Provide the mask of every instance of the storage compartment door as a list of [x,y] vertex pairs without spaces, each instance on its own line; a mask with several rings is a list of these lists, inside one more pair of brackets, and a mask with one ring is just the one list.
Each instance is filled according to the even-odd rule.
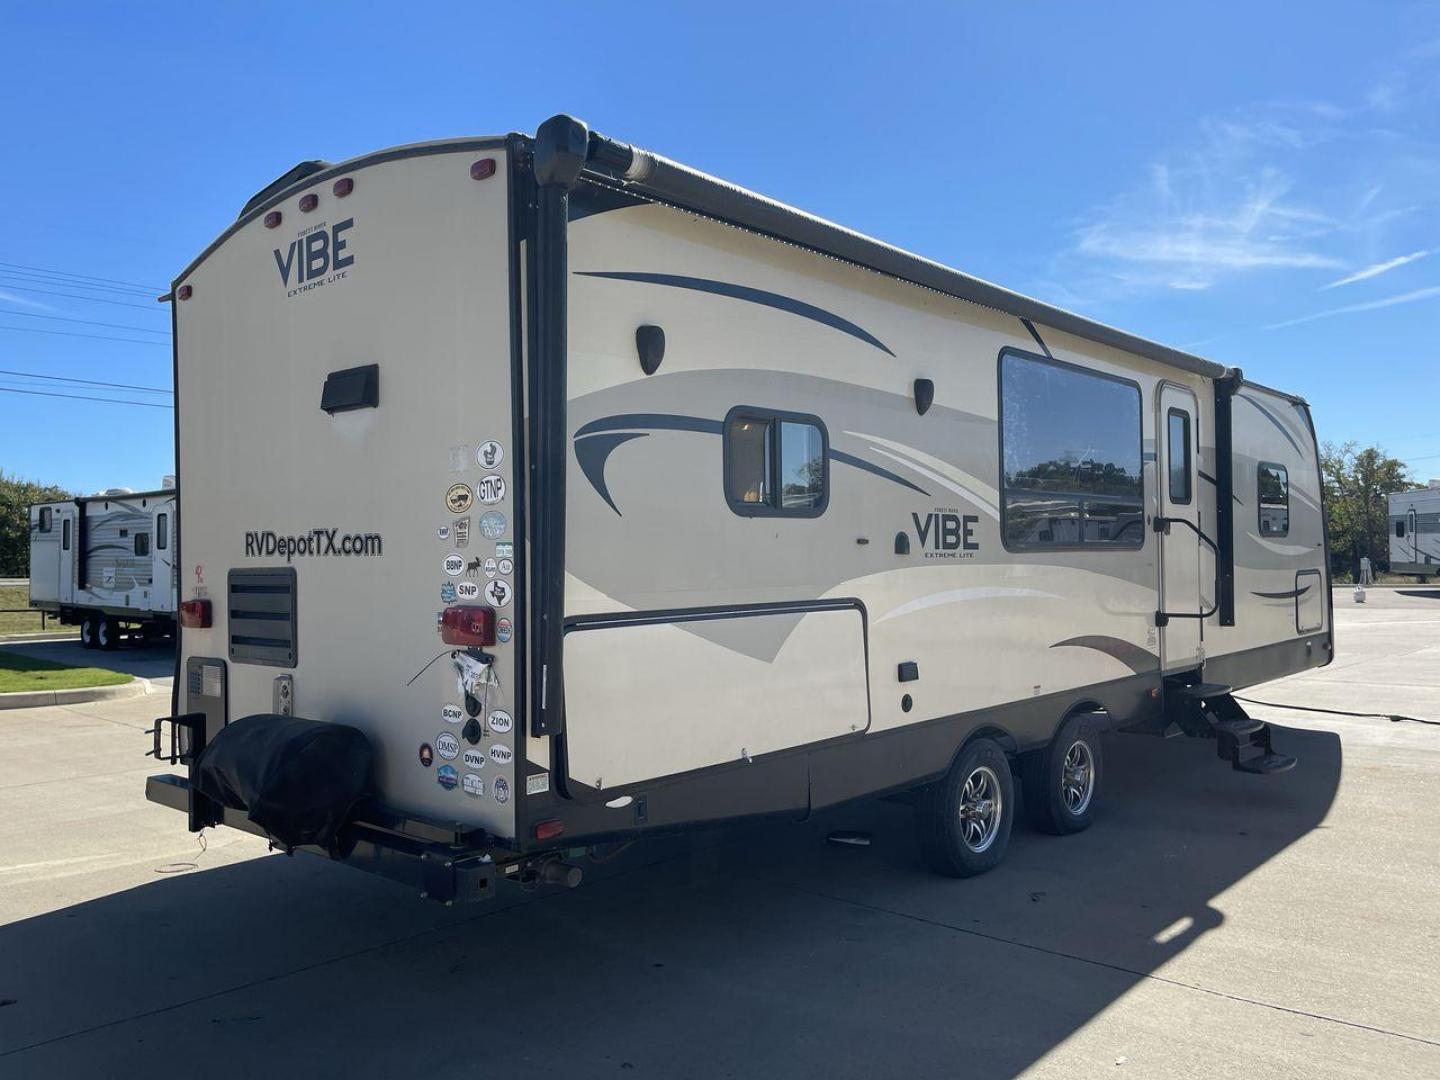
[[1311,633],[1321,630],[1324,624],[1325,598],[1322,573],[1317,570],[1303,570],[1296,573],[1296,631],[1301,634]]
[[566,750],[570,783],[582,789],[607,789],[751,758],[866,730],[869,722],[865,621],[857,605],[816,609],[788,608],[739,613],[690,613],[588,620],[567,632],[565,647]]

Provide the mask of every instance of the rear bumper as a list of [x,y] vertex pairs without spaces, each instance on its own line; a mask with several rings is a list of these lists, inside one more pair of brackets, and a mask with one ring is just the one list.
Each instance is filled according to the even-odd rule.
[[[416,887],[422,897],[446,903],[468,903],[490,898],[505,871],[504,860],[514,858],[514,853],[491,844],[485,833],[405,815],[376,804],[367,804],[343,830],[337,849],[344,854],[337,857],[316,846],[297,849],[331,859]],[[241,811],[222,807],[201,796],[198,805],[189,781],[183,776],[165,774],[146,777],[146,799],[186,814],[192,822],[232,827],[264,838],[265,833]]]

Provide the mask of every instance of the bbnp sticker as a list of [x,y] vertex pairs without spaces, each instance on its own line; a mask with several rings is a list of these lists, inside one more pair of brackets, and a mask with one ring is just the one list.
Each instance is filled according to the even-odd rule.
[[510,732],[513,726],[513,719],[507,711],[501,710],[491,712],[488,719],[490,730],[495,733],[502,734]]
[[475,493],[480,502],[484,504],[492,504],[500,502],[506,495],[506,484],[504,479],[496,473],[484,477],[476,484]]
[[490,746],[489,755],[492,761],[500,765],[508,764],[513,759],[513,754],[510,748],[499,744]]
[[468,768],[474,770],[480,770],[485,767],[487,759],[484,751],[478,748],[470,747],[465,750],[463,756],[463,764]]
[[449,576],[453,577],[458,576],[465,572],[466,564],[465,558],[458,553],[453,552],[446,556],[442,565],[445,573]]

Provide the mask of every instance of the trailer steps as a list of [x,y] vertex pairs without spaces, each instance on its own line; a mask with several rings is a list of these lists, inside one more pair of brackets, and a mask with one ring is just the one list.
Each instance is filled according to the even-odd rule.
[[1275,751],[1271,743],[1271,729],[1267,723],[1249,716],[1234,697],[1230,686],[1212,683],[1166,683],[1164,720],[1191,737],[1214,738],[1217,742],[1217,756],[1229,762],[1235,770],[1255,775],[1270,775],[1288,771],[1296,765],[1296,758]]

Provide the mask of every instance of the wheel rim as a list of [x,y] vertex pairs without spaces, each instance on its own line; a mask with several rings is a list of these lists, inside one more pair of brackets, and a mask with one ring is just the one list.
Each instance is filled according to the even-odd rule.
[[1004,811],[1002,795],[997,775],[990,767],[981,765],[971,771],[962,788],[959,811],[962,841],[969,850],[976,853],[984,852],[992,845],[998,834]]
[[1068,749],[1063,764],[1061,782],[1061,793],[1068,813],[1077,816],[1084,813],[1092,799],[1095,786],[1095,772],[1093,755],[1088,745],[1083,741],[1077,740]]

